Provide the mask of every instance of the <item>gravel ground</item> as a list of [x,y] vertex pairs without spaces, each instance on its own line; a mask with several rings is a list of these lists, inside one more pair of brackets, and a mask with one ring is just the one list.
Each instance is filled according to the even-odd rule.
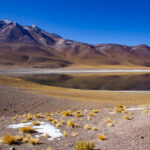
[[[74,111],[80,110],[85,116],[76,119],[72,116],[68,117],[64,117],[65,123],[69,119],[75,119],[75,122],[80,126],[75,128],[71,129],[63,125],[59,128],[62,132],[66,131],[68,135],[67,137],[63,137],[60,139],[56,139],[52,141],[48,141],[45,137],[41,137],[39,145],[32,146],[29,144],[12,145],[18,150],[46,150],[47,147],[50,146],[55,150],[73,150],[73,146],[77,141],[82,140],[87,140],[95,142],[95,150],[149,150],[150,148],[150,107],[146,106],[148,110],[147,114],[142,114],[140,110],[134,110],[133,115],[131,120],[126,120],[122,117],[126,114],[119,113],[115,114],[111,114],[114,108],[105,108],[99,105],[98,103],[72,100],[61,99],[52,97],[45,96],[37,94],[32,94],[23,90],[15,88],[4,86],[0,86],[0,136],[5,135],[3,134],[9,133],[15,135],[19,134],[18,130],[14,129],[7,129],[8,125],[13,124],[19,123],[24,118],[20,117],[16,120],[12,120],[12,117],[18,114],[20,115],[26,113],[30,113],[35,114],[33,113],[39,112],[44,114],[47,112],[53,112],[59,110],[66,110],[70,108]],[[97,114],[88,121],[87,117],[93,108],[101,110]],[[111,127],[107,127],[106,123],[104,121],[105,118],[110,118],[115,121],[115,126]],[[107,140],[103,141],[99,141],[97,135],[102,133],[107,136]],[[8,150],[11,146],[3,144],[0,144],[0,150]],[[56,119],[60,120],[63,116],[59,113],[56,113],[52,116]],[[83,128],[86,123],[88,123],[91,128],[86,132]],[[92,126],[95,126],[99,129],[96,131],[92,131]],[[72,132],[76,132],[79,134],[76,136],[71,136]],[[44,118],[39,118],[40,122],[46,119]],[[5,106],[7,110],[3,110]]]

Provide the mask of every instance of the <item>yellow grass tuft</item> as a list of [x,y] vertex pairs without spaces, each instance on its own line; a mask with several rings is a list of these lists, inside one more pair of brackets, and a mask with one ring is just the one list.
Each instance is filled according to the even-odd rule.
[[133,116],[133,112],[132,112],[127,113],[131,116],[132,114]]
[[25,137],[24,137],[22,141],[22,142],[27,143],[29,140],[29,138]]
[[62,111],[61,114],[66,117],[67,116],[72,116],[72,110],[67,110],[69,111]]
[[23,140],[23,136],[19,135],[16,135],[15,137],[16,141],[22,141]]
[[76,111],[78,112],[75,112],[75,117],[83,117],[84,115],[85,114],[81,114],[80,111]]
[[57,121],[56,119],[52,121],[53,124],[57,124],[58,123],[58,119]]
[[89,130],[89,128],[90,128],[88,124],[85,124],[84,127],[85,130]]
[[95,113],[91,112],[89,115],[92,117],[95,116]]
[[37,119],[37,121],[33,121],[32,124],[33,125],[37,126],[41,124],[40,123]]
[[109,118],[107,118],[103,121],[106,123],[109,123],[113,121]]
[[7,108],[5,107],[1,108],[6,111],[7,111]]
[[64,138],[65,137],[67,137],[67,132],[65,130],[63,133]]
[[72,134],[70,135],[74,136],[78,136],[80,134],[77,132],[72,132]]
[[61,123],[59,121],[56,125],[56,127],[61,127]]
[[47,132],[45,135],[46,138],[50,138],[51,137]]
[[49,147],[45,150],[53,150],[51,149],[53,148]]
[[131,118],[129,116],[125,115],[124,118],[126,120],[131,120]]
[[15,136],[14,136],[10,134],[7,134],[3,135],[2,139],[2,143],[12,145],[10,144],[15,144],[16,143],[16,139]]
[[94,148],[95,147],[93,142],[81,141],[77,142],[74,146],[74,149],[77,150],[93,150]]
[[40,113],[38,113],[33,116],[36,118],[42,118],[42,114]]
[[104,134],[100,134],[97,136],[100,141],[106,140],[107,138]]
[[26,134],[26,138],[30,139],[32,137],[31,134]]
[[98,128],[94,126],[92,129],[94,131],[98,130]]
[[39,144],[39,140],[40,142],[39,138],[31,138],[29,141],[30,144],[34,145]]
[[13,117],[12,120],[16,120],[16,117]]
[[97,109],[93,109],[92,112],[94,113],[98,113],[100,111]]
[[142,112],[144,114],[145,114],[149,111],[147,109],[143,109]]
[[19,131],[25,133],[32,133],[36,130],[35,129],[29,126],[25,127],[23,127],[19,128]]
[[72,127],[73,129],[74,125],[74,124],[72,120],[67,120],[67,125],[68,127]]

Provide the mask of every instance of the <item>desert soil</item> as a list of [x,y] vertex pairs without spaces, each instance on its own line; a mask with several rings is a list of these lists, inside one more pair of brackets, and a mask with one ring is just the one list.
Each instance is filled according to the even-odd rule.
[[[26,113],[30,113],[34,114],[38,112],[43,114],[43,117],[46,112],[53,112],[65,110],[72,109],[73,112],[80,110],[84,116],[76,119],[72,116],[68,116],[63,118],[65,122],[69,119],[75,119],[75,122],[80,126],[71,129],[64,125],[58,128],[62,131],[67,131],[67,137],[62,137],[59,139],[54,139],[53,141],[49,141],[44,137],[40,137],[40,143],[32,147],[29,143],[25,143],[18,145],[8,145],[0,143],[0,150],[7,150],[13,146],[18,150],[46,150],[47,147],[51,146],[53,150],[73,150],[74,144],[78,141],[82,140],[87,141],[93,141],[95,145],[95,150],[146,150],[150,149],[150,111],[149,113],[150,108],[147,104],[146,108],[148,112],[142,115],[141,110],[133,110],[133,116],[131,116],[131,120],[125,120],[123,117],[125,114],[120,113],[112,114],[114,108],[106,108],[95,102],[89,102],[83,101],[58,98],[37,94],[30,93],[21,89],[4,86],[0,86],[0,133],[0,137],[7,133],[14,135],[20,134],[17,129],[8,129],[8,125],[13,124],[19,123],[23,118],[20,116],[16,120],[12,120],[12,116],[18,115],[22,115]],[[115,121],[115,125],[112,127],[108,127],[104,121],[105,118],[110,118]],[[93,110],[91,109],[97,109],[100,111],[94,115],[96,116],[91,117],[89,121],[87,118],[88,114]],[[107,139],[101,142],[97,137],[97,135],[102,133],[106,135]],[[56,119],[60,120],[62,118],[62,114],[56,113],[52,116]],[[84,130],[84,125],[88,123],[91,128],[88,130]],[[92,127],[97,126],[98,130],[93,132]],[[41,121],[45,120],[45,118],[40,118],[37,120]],[[72,136],[73,131],[79,135]],[[7,110],[2,110],[5,106]]]

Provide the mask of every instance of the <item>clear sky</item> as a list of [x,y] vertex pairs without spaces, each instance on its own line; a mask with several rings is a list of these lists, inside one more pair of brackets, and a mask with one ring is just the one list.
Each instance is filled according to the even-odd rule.
[[150,0],[0,0],[0,19],[6,19],[10,20],[15,21],[23,25],[30,25],[35,24],[41,28],[51,33],[56,33],[64,38],[89,43],[113,43],[131,45],[146,44],[150,45]]

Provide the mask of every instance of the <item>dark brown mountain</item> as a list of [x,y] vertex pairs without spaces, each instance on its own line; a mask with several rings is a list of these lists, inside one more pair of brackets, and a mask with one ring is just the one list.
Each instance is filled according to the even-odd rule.
[[0,66],[7,66],[36,67],[63,67],[75,64],[76,65],[102,66],[135,66],[150,67],[150,47],[146,45],[133,46],[129,46],[113,44],[98,44],[92,45],[80,42],[69,40],[64,39],[58,35],[53,33],[49,33],[41,29],[34,25],[30,26],[23,26],[18,24],[18,23],[6,20],[1,20],[0,23]]

